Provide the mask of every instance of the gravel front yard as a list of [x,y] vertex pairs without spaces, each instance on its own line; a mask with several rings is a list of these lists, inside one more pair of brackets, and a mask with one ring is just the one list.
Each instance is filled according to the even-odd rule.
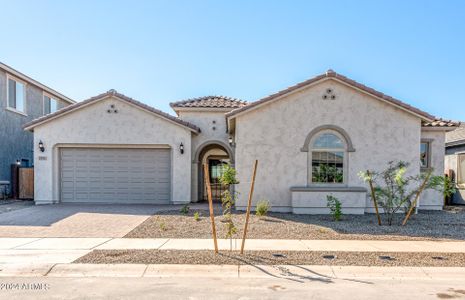
[[[165,250],[95,250],[90,253],[76,260],[75,263],[86,263],[109,264],[124,263],[147,264],[211,264],[254,265],[340,265],[367,266],[435,266],[442,267],[449,266],[460,267],[465,267],[465,253],[404,253],[344,252],[323,252],[301,251],[248,251],[245,256],[241,256],[237,251],[230,252],[226,251],[222,251],[216,256],[213,251],[187,251],[177,250],[173,251]],[[333,259],[324,258],[325,255],[333,255]],[[388,256],[392,259],[381,259],[380,256]],[[280,254],[284,257],[276,257],[272,254]]]
[[[406,226],[399,226],[404,215],[400,213],[392,226],[378,226],[376,216],[372,214],[360,215],[344,215],[342,221],[334,222],[329,215],[297,215],[286,213],[270,213],[267,217],[261,218],[251,214],[248,238],[272,239],[324,239],[405,240],[465,240],[465,209],[460,208],[444,211],[422,211],[417,215],[413,215]],[[158,213],[145,221],[125,236],[127,238],[211,238],[211,226],[208,211],[190,210],[188,215],[184,215],[177,211],[167,211]],[[237,230],[236,238],[240,238],[245,220],[245,212],[236,212],[233,217]],[[226,225],[222,221],[221,212],[217,212],[216,223],[218,238],[224,238],[226,234]],[[201,218],[196,222],[193,216],[195,211],[200,212]]]

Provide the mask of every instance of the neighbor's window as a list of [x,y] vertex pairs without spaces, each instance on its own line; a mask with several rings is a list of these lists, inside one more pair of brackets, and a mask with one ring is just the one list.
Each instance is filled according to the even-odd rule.
[[465,184],[465,153],[461,154],[460,153],[457,157],[457,183],[462,185]]
[[25,108],[24,104],[25,100],[25,84],[22,83],[11,78],[8,78],[7,98],[8,100],[8,107],[21,112],[25,112]]
[[312,179],[312,183],[343,183],[344,179],[344,164],[345,144],[340,136],[335,133],[329,132],[323,132],[315,138],[311,146]]
[[57,100],[50,97],[46,95],[44,95],[43,100],[44,102],[43,107],[44,115],[52,113],[56,111],[57,111],[58,105],[58,104]]
[[421,168],[429,168],[430,166],[430,142],[421,142],[420,147],[420,164]]

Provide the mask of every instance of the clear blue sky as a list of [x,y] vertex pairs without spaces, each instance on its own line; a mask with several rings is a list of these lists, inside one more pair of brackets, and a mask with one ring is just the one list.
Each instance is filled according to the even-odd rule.
[[351,78],[438,116],[465,121],[465,1],[272,1],[227,1],[223,0],[211,1],[22,1],[0,0],[2,31],[0,43],[0,60],[74,99],[79,101],[113,88],[129,96],[171,113],[168,102],[212,94],[225,95],[252,101],[321,73],[330,68]]

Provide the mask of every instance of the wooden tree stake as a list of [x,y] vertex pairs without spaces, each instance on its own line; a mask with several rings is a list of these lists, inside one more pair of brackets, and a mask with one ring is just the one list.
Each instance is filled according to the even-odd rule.
[[369,183],[371,191],[372,200],[373,200],[376,213],[378,221],[378,223],[380,226],[382,225],[381,220],[379,213],[378,206],[376,198],[374,189],[372,180],[371,175],[369,170],[367,170],[367,174],[369,178]]
[[252,200],[254,188],[256,173],[258,162],[256,159],[254,164],[252,178],[249,194],[247,207],[246,214],[246,220],[245,222],[243,234],[241,248],[241,255],[243,254],[244,250],[245,242],[247,233],[248,225],[250,214]]
[[410,217],[410,216],[415,208],[420,195],[424,189],[432,173],[432,171],[429,171],[425,179],[420,188],[417,192],[414,200],[407,214],[402,223],[402,226],[404,226],[407,222]]
[[212,233],[214,244],[215,253],[217,254],[218,252],[217,236],[216,231],[214,214],[212,198],[211,185],[210,183],[209,172],[208,164],[204,164],[204,171],[205,181],[207,189],[208,200],[209,204],[210,220],[211,218]]

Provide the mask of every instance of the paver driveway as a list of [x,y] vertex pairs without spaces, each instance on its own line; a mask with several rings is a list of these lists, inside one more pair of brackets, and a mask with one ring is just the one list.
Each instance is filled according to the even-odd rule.
[[122,237],[158,210],[177,209],[172,205],[131,205],[103,204],[58,204],[54,205],[40,205],[0,214],[0,237]]

